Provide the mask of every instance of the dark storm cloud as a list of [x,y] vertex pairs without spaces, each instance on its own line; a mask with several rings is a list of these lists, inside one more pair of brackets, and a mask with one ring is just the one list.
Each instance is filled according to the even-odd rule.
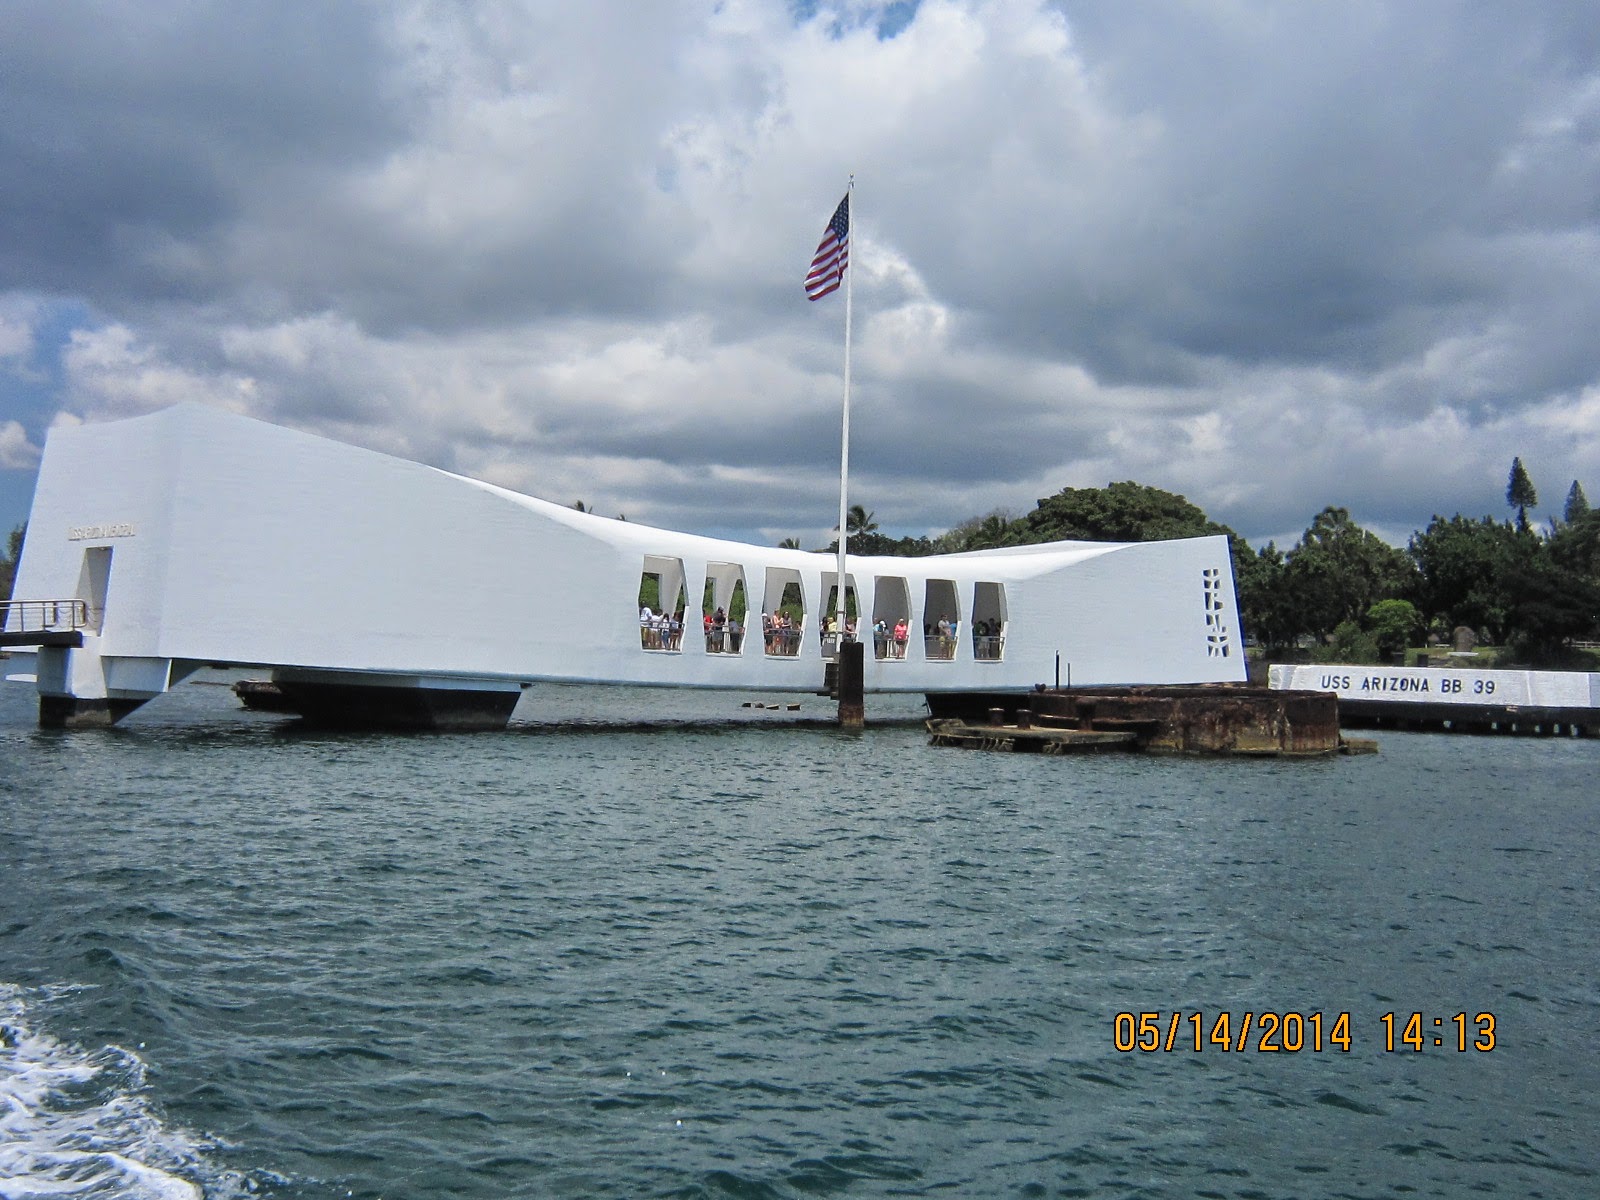
[[188,270],[161,255],[174,245],[203,246],[239,217],[255,193],[282,172],[296,173],[377,153],[400,133],[393,101],[383,84],[383,51],[360,7],[296,2],[197,4],[178,9],[149,3],[23,2],[5,6],[0,53],[0,229],[8,251],[0,259],[0,287],[56,292],[79,291],[104,307],[183,295],[206,298],[219,283],[212,270]]
[[[798,280],[850,169],[858,169],[852,479],[890,532],[921,532],[1072,487],[1130,478],[1183,493],[1250,537],[1302,528],[1324,503],[1344,504],[1400,540],[1438,509],[1493,510],[1514,452],[1552,495],[1578,475],[1600,492],[1600,356],[1590,332],[1600,316],[1600,26],[1585,5],[1126,3],[977,0],[789,5],[782,0],[386,5],[13,3],[0,14],[0,292],[17,295],[42,370],[59,358],[58,408],[100,420],[192,397],[549,495],[691,528],[785,531],[825,542],[837,448],[843,296],[808,305]],[[0,412],[20,457],[45,434],[32,409]]]
[[[603,69],[604,53],[627,42],[626,31],[602,38],[603,19],[565,34],[535,14],[518,23],[472,13],[383,7],[303,3],[63,4],[52,2],[8,5],[0,57],[0,229],[9,251],[0,264],[0,288],[77,293],[114,315],[148,304],[226,304],[267,316],[338,309],[377,329],[466,329],[558,312],[647,310],[676,249],[643,209],[655,124],[615,110],[660,67],[619,82]],[[634,36],[646,37],[663,22],[640,19]]]
[[[1538,130],[1541,118],[1555,124],[1568,92],[1594,70],[1593,37],[1575,44],[1563,15],[1520,6],[1461,10],[1457,5],[1162,7],[1065,5],[1080,50],[1094,64],[1104,100],[1129,122],[1129,139],[1105,188],[1092,181],[1064,193],[1057,214],[1022,206],[1026,180],[994,178],[983,200],[997,229],[1055,220],[1059,239],[974,239],[934,226],[929,238],[966,246],[966,255],[930,266],[936,289],[983,316],[985,335],[1034,351],[1080,358],[1107,381],[1182,381],[1185,357],[1219,357],[1244,364],[1333,362],[1367,372],[1414,353],[1473,315],[1517,302],[1518,277],[1494,259],[1501,239],[1586,228],[1594,219],[1600,159],[1592,112],[1570,128]],[[1103,171],[1092,150],[1061,163],[1063,176]],[[977,270],[979,255],[996,257],[995,270]],[[1592,303],[1594,281],[1584,280],[1580,302]],[[1528,308],[1529,334],[1544,311]]]

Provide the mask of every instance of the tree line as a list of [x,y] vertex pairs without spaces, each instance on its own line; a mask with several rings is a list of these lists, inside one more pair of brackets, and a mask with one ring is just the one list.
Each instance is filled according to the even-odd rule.
[[8,538],[4,557],[0,557],[0,601],[9,600],[12,596],[16,570],[19,562],[26,529],[26,524],[14,527]]
[[916,556],[1070,540],[1146,541],[1222,534],[1229,539],[1244,634],[1270,654],[1285,652],[1309,638],[1338,661],[1376,661],[1432,636],[1446,638],[1456,626],[1469,626],[1483,642],[1502,647],[1504,659],[1530,665],[1589,665],[1574,643],[1600,637],[1600,512],[1591,511],[1580,483],[1573,481],[1561,516],[1540,530],[1527,515],[1538,503],[1536,490],[1519,458],[1513,460],[1505,495],[1512,518],[1434,515],[1426,529],[1414,532],[1405,549],[1397,549],[1359,525],[1346,508],[1330,505],[1317,514],[1294,547],[1281,551],[1273,542],[1258,550],[1180,495],[1128,481],[1101,488],[1065,488],[1020,518],[1000,511],[970,519],[937,537],[888,538],[860,506],[850,512],[850,548],[857,553]]

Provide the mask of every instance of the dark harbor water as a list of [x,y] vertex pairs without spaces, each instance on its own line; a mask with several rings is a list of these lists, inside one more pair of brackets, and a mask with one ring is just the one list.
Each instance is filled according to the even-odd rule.
[[[239,710],[223,687],[189,684],[111,732],[39,732],[29,688],[0,688],[0,1197],[1233,1197],[1600,1196],[1599,743],[1383,734],[1379,756],[1307,764],[1104,757],[1073,761],[928,749],[921,729],[899,725],[854,735],[739,708],[740,696],[553,690],[502,736],[329,736]],[[1287,1012],[1324,1014],[1324,1048],[1293,1052],[1193,1046],[1188,1018]],[[1117,1013],[1151,1012],[1172,1050],[1117,1052]],[[1494,1049],[1458,1051],[1456,1013],[1475,1042],[1492,1012]],[[536,723],[561,711],[591,716],[583,728]],[[1341,1012],[1348,1012],[1349,1051],[1326,1040]],[[1411,1013],[1422,1013],[1420,1053],[1402,1041]],[[1386,1052],[1383,1013],[1396,1013],[1397,1052]],[[829,712],[806,696],[801,718]]]

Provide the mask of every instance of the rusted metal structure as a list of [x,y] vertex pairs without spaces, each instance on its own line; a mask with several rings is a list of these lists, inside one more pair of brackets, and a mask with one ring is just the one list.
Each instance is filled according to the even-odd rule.
[[937,745],[1061,754],[1090,750],[1125,749],[1149,752],[1284,757],[1318,757],[1371,749],[1370,743],[1349,743],[1340,735],[1338,698],[1329,692],[1277,690],[1237,685],[1197,685],[1112,688],[1038,689],[1030,693],[992,694],[980,708],[973,696],[929,696],[931,741]]

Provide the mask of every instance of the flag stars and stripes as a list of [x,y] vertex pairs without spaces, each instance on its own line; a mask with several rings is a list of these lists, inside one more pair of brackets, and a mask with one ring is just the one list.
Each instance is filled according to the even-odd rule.
[[815,301],[840,288],[848,264],[849,228],[850,219],[849,204],[850,198],[848,192],[837,207],[817,248],[804,284],[808,300]]

